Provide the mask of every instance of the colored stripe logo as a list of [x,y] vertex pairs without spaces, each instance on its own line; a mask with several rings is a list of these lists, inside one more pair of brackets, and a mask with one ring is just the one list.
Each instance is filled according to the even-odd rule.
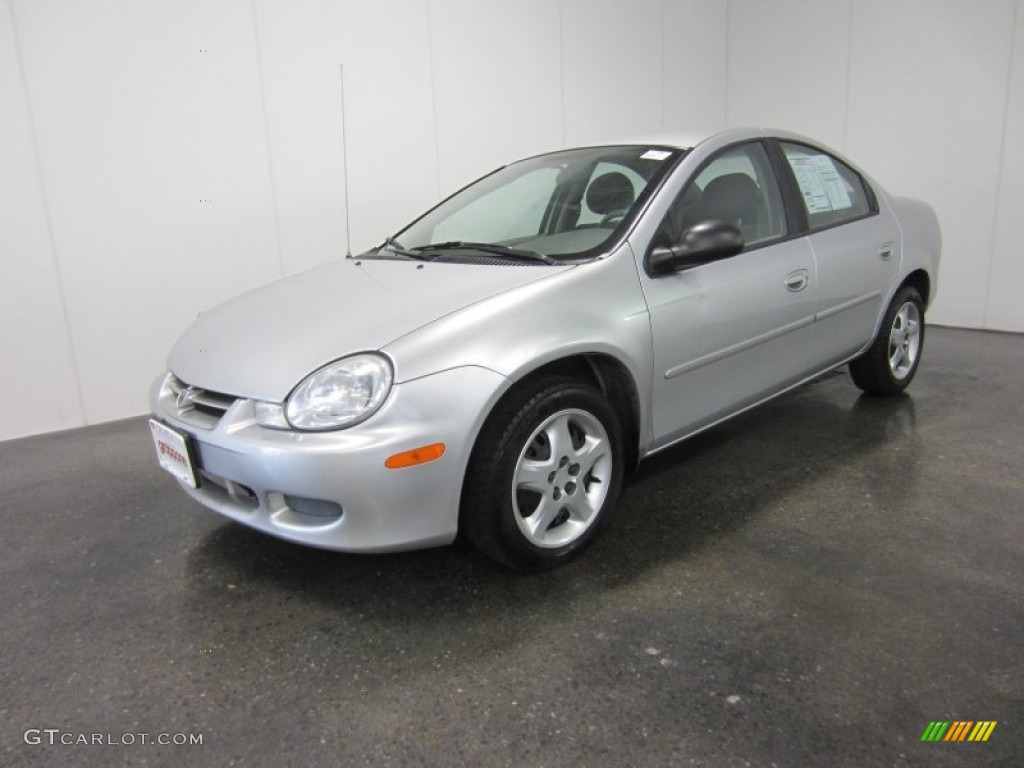
[[998,721],[931,721],[920,738],[922,742],[935,742],[939,741],[954,742],[961,742],[966,741],[977,742],[988,741]]

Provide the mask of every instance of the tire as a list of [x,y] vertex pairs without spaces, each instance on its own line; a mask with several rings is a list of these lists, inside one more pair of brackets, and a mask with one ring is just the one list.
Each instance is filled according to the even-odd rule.
[[569,561],[589,543],[616,503],[621,490],[624,466],[622,429],[614,410],[602,393],[592,387],[562,376],[548,376],[514,388],[494,409],[480,433],[467,470],[460,513],[460,530],[480,552],[515,570],[544,571]]
[[854,383],[866,393],[874,395],[895,395],[903,392],[913,379],[919,365],[924,344],[925,328],[923,301],[915,288],[907,285],[898,291],[887,309],[878,334],[871,346],[863,355],[850,363],[849,370]]

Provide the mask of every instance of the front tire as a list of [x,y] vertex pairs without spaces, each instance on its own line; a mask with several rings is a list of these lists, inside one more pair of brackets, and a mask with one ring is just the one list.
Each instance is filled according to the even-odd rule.
[[516,570],[543,571],[569,561],[588,544],[614,505],[621,490],[623,474],[622,428],[615,413],[602,392],[574,380],[554,375],[521,385],[506,396],[489,416],[478,439],[467,471],[459,526],[472,543],[486,555]]
[[860,357],[850,363],[849,370],[854,383],[866,393],[876,395],[894,395],[903,392],[913,379],[918,367],[923,349],[925,331],[924,306],[920,295],[915,288],[906,285],[895,295],[886,312],[878,334],[871,347]]

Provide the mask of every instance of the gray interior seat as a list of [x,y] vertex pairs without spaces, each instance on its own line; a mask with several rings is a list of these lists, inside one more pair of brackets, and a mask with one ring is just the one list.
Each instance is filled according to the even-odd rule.
[[762,236],[761,195],[756,182],[744,173],[732,173],[720,176],[709,182],[703,192],[700,208],[703,219],[714,219],[723,220],[733,224],[739,228],[746,242],[757,241]]
[[628,177],[619,172],[612,171],[601,175],[591,182],[586,192],[586,203],[590,210],[602,216],[606,216],[613,213],[625,213],[632,205],[635,199],[633,186]]

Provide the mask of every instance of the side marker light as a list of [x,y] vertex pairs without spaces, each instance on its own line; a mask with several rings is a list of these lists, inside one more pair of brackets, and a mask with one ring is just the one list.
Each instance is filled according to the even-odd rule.
[[390,456],[385,462],[385,467],[389,469],[400,469],[434,461],[444,455],[446,448],[445,443],[434,443]]

